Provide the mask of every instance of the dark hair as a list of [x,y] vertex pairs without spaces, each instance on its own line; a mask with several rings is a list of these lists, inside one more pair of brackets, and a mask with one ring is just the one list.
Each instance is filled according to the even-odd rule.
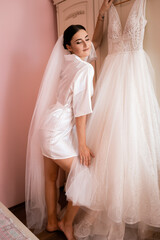
[[86,29],[81,25],[71,25],[64,31],[63,36],[63,45],[65,49],[67,49],[66,45],[70,45],[71,40],[75,33],[76,33],[80,30],[85,30],[86,32]]

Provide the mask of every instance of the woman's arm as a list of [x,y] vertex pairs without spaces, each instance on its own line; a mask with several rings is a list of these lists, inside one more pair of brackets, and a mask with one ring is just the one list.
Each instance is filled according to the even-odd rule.
[[111,5],[114,0],[104,0],[102,5],[99,11],[99,15],[98,16],[96,25],[93,36],[92,41],[95,48],[96,49],[98,48],[101,43],[103,34],[103,32],[104,18],[105,12],[109,9]]
[[78,139],[79,149],[80,163],[84,165],[89,166],[91,163],[91,157],[94,157],[94,155],[91,151],[86,145],[86,115],[78,117],[74,118],[76,119],[76,127]]

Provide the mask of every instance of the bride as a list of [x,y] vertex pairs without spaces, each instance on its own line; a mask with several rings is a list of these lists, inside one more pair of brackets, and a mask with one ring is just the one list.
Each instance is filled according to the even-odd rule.
[[79,207],[72,206],[72,202],[69,202],[65,216],[60,222],[58,222],[56,210],[57,197],[56,188],[56,184],[58,172],[58,166],[69,172],[73,159],[79,156],[81,164],[87,166],[90,164],[90,158],[94,156],[86,144],[85,133],[86,116],[92,112],[91,97],[93,94],[93,77],[94,71],[92,65],[87,63],[95,59],[95,52],[94,47],[97,48],[101,40],[104,17],[104,13],[111,6],[112,0],[108,4],[108,0],[103,2],[99,15],[93,38],[92,44],[85,29],[82,25],[71,25],[65,30],[63,35],[58,40],[54,48],[47,66],[39,93],[34,112],[29,133],[27,154],[26,173],[26,207],[27,223],[28,227],[36,230],[41,231],[45,228],[49,232],[54,232],[60,229],[64,232],[68,240],[73,240],[72,222]]

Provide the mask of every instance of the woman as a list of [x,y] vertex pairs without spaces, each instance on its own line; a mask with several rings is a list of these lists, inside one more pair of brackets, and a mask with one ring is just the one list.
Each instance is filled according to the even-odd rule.
[[[64,50],[62,46],[62,38],[59,39],[53,51],[48,65],[46,70],[35,109],[29,134],[27,157],[26,178],[26,205],[27,221],[28,227],[41,230],[46,226],[46,230],[51,232],[60,229],[64,232],[68,240],[74,239],[72,228],[72,223],[77,212],[78,208],[72,206],[72,202],[69,202],[66,213],[62,221],[58,223],[57,219],[56,200],[56,183],[59,166],[68,172],[74,158],[80,156],[80,163],[89,166],[91,159],[94,155],[87,146],[85,140],[85,135],[86,115],[92,113],[91,101],[91,97],[93,93],[93,67],[86,61],[88,57],[88,61],[95,59],[94,49],[90,55],[91,48],[97,48],[101,41],[103,24],[103,17],[104,13],[111,5],[112,1],[109,3],[105,0],[101,7],[93,39],[93,46],[84,27],[79,25],[71,26],[64,32],[63,39]],[[46,218],[46,205],[47,207],[47,221]]]

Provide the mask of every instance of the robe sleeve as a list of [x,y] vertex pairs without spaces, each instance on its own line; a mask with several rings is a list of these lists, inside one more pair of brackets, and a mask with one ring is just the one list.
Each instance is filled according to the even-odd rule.
[[94,71],[93,67],[89,64],[85,64],[87,65],[82,69],[78,71],[76,78],[74,82],[73,91],[73,108],[74,116],[77,117],[89,114],[92,112],[92,107],[91,98],[93,94],[93,79]]

